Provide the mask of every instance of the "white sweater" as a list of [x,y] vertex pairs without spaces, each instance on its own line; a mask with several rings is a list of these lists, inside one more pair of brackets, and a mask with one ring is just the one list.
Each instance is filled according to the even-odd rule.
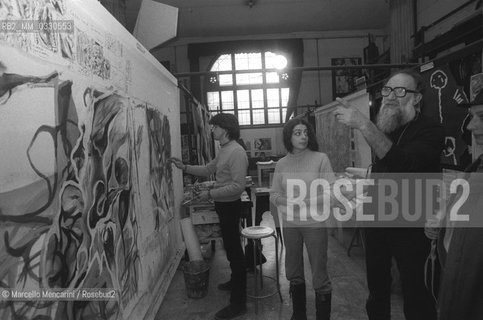
[[[287,210],[282,208],[282,216],[285,224],[298,226],[309,225],[323,225],[323,222],[319,222],[311,218],[309,207],[309,198],[318,196],[322,192],[319,188],[319,194],[311,195],[310,190],[311,183],[316,179],[325,179],[330,185],[336,180],[329,159],[326,154],[312,151],[307,149],[297,154],[289,153],[284,157],[278,161],[275,169],[270,196],[270,201],[276,205],[276,199],[280,196],[287,197],[287,181],[290,179],[295,179],[306,187],[306,193],[304,199],[307,206],[307,220],[305,221],[304,216],[300,217],[299,206],[294,205],[293,215],[294,219],[288,219],[294,221],[287,221]],[[300,188],[294,187],[294,198],[300,197]],[[318,211],[322,210],[322,205],[320,207]]]

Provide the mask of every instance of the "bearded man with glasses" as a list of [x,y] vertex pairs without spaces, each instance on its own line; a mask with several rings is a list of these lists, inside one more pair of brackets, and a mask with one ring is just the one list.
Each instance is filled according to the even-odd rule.
[[[337,98],[340,105],[334,110],[334,115],[339,122],[360,131],[376,156],[376,160],[372,166],[372,173],[388,175],[392,173],[425,173],[440,172],[440,156],[444,146],[444,129],[438,122],[421,114],[420,104],[424,90],[421,75],[411,70],[401,70],[392,74],[381,89],[382,103],[375,123],[372,122],[355,107],[343,99]],[[394,227],[365,228],[367,278],[369,293],[366,308],[369,320],[389,320],[391,316],[391,272],[392,258],[395,258],[401,277],[402,290],[404,301],[404,315],[407,320],[436,320],[435,302],[424,283],[424,265],[430,250],[430,241],[425,237],[424,228],[406,228]],[[397,209],[400,215],[403,210],[409,211],[408,205],[404,206],[399,202]],[[369,190],[369,196],[378,194],[377,186]],[[374,202],[370,210],[377,214],[378,204]]]

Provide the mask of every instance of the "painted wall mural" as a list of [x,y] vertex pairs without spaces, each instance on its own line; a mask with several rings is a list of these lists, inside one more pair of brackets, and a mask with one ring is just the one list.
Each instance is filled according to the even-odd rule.
[[144,318],[150,308],[160,303],[182,251],[177,215],[181,177],[173,172],[167,159],[180,153],[180,146],[170,141],[180,139],[178,95],[175,80],[125,32],[120,35],[112,34],[113,30],[105,30],[99,22],[116,23],[96,1],[76,1],[32,0],[4,2],[0,0],[1,19],[27,19],[42,17],[46,19],[72,19],[77,30],[68,36],[57,33],[0,33],[0,289],[14,289],[18,290],[99,288],[116,290],[116,298],[104,300],[32,299],[21,301],[13,299],[0,299],[0,319],[101,319]]

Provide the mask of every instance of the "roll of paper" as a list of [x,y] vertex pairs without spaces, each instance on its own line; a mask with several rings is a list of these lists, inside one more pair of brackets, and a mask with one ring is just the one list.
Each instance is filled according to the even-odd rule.
[[347,174],[361,178],[365,178],[367,173],[367,168],[348,167],[347,167],[345,170]]
[[203,260],[199,240],[197,236],[192,223],[191,218],[183,218],[180,222],[183,235],[185,243],[190,261]]

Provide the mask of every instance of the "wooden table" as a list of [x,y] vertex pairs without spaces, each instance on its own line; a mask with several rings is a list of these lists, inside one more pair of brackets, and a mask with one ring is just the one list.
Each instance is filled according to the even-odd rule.
[[[186,206],[185,207],[187,216],[190,216],[196,232],[197,228],[211,229],[215,228],[220,231],[213,232],[205,237],[199,238],[200,242],[212,242],[212,250],[216,249],[214,241],[221,238],[221,229],[219,226],[219,217],[215,209],[215,204],[211,201],[204,201],[202,202],[193,202]],[[252,210],[252,202],[246,191],[244,191],[241,196],[242,211],[241,218],[242,227],[246,227]],[[197,232],[198,236],[202,232]]]

